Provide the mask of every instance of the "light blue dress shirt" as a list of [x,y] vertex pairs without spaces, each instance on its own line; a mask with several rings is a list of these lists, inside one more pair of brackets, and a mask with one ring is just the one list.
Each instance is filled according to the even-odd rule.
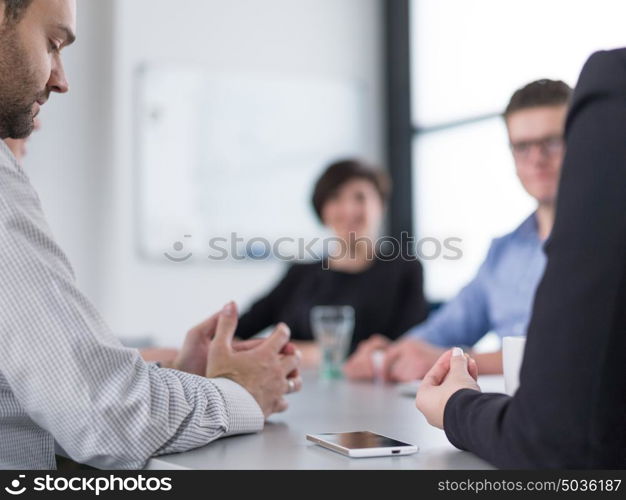
[[493,331],[500,337],[525,335],[530,317],[535,291],[543,274],[546,263],[542,240],[539,238],[536,217],[533,213],[514,231],[504,236],[493,240],[486,258],[474,279],[461,290],[459,294],[431,315],[425,322],[410,330],[404,337],[417,338],[438,346],[472,346],[486,334]]

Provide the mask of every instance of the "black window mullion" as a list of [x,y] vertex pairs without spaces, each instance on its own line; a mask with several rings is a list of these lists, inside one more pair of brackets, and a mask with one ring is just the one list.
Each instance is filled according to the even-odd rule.
[[389,209],[390,215],[389,232],[392,237],[399,238],[403,232],[413,236],[414,230],[412,180],[413,161],[412,146],[414,135],[412,119],[411,92],[410,12],[410,0],[385,0],[386,91],[387,107],[387,132],[386,136],[387,150],[387,162],[394,188]]

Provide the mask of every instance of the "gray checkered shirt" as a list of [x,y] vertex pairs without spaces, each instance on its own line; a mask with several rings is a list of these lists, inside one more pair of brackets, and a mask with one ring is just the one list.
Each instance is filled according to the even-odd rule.
[[235,382],[225,379],[208,379],[158,367],[143,361],[137,350],[126,348],[119,342],[87,299],[76,287],[73,271],[66,257],[54,240],[43,215],[39,199],[28,178],[4,143],[0,139],[0,469],[55,469],[55,440],[73,460],[103,468],[126,469],[141,468],[151,456],[186,451],[226,435],[257,431],[263,428],[263,414],[253,397]]

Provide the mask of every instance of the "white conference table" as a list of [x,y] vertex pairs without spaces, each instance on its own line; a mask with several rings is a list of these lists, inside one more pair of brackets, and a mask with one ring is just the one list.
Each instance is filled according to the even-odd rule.
[[[304,386],[301,392],[289,396],[289,409],[284,413],[271,416],[261,433],[228,437],[191,451],[153,458],[147,464],[147,469],[384,469],[492,469],[489,464],[470,453],[457,450],[447,440],[444,432],[430,426],[420,412],[416,410],[413,397],[408,396],[396,386],[379,383],[357,383],[344,380],[319,381],[315,372],[304,373]],[[305,439],[305,434],[367,430],[417,445],[420,449],[417,454],[401,457],[349,458],[316,445]],[[486,376],[478,379],[484,392],[503,392],[503,377]]]

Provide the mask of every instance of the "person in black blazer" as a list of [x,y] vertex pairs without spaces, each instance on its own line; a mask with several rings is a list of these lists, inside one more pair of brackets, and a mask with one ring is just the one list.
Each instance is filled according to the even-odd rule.
[[501,468],[626,468],[626,48],[593,54],[583,68],[574,96],[566,127],[567,151],[563,167],[554,229],[544,248],[549,262],[536,294],[520,378],[520,386],[514,397],[497,394],[482,394],[475,381],[476,367],[472,360],[455,349],[444,354],[427,375],[418,393],[416,404],[431,424],[444,428],[450,442],[460,449],[468,450]]

